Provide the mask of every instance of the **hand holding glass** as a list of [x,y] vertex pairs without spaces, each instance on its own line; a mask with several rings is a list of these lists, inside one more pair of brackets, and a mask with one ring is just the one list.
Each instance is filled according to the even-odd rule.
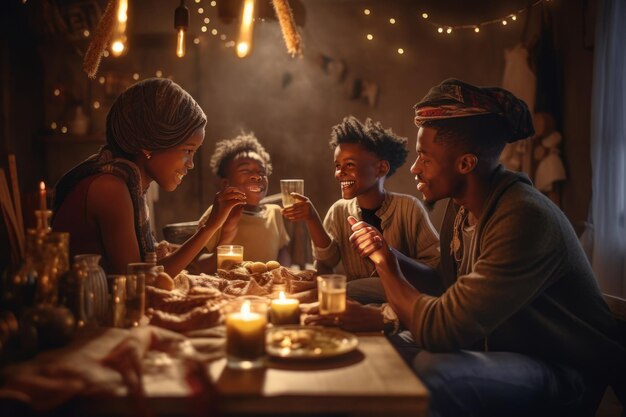
[[294,192],[304,196],[304,179],[284,179],[280,181],[281,191],[283,207],[285,208],[295,204],[298,200],[290,195]]
[[317,277],[318,291],[319,311],[321,315],[336,314],[343,313],[346,308],[346,275],[330,274],[325,275],[321,275]]

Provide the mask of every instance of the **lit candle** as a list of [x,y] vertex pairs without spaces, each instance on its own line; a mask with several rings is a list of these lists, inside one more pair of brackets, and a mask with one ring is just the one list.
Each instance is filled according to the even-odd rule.
[[42,211],[47,211],[46,190],[45,184],[42,180],[39,185],[39,200],[40,210]]
[[284,291],[280,291],[278,299],[271,300],[270,312],[271,322],[275,325],[300,324],[300,314],[299,301],[296,299],[286,298]]
[[243,246],[237,245],[222,245],[217,247],[217,269],[230,269],[234,264],[238,264],[243,262]]
[[226,316],[226,352],[229,360],[248,361],[255,361],[261,358],[265,355],[265,330],[267,323],[267,319],[266,314],[251,311],[251,302],[247,300],[242,303],[240,312],[232,312]]

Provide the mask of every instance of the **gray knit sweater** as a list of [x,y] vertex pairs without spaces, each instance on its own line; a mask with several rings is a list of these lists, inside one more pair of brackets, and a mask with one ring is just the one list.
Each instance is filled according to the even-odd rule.
[[[398,193],[386,192],[383,203],[376,213],[381,220],[381,226],[385,240],[391,246],[407,256],[435,268],[439,261],[439,242],[437,233],[430,221],[427,213],[420,201],[412,196]],[[317,261],[328,268],[334,268],[341,260],[348,280],[352,280],[371,276],[375,270],[373,263],[368,259],[363,259],[352,247],[349,241],[349,237],[352,233],[350,225],[347,220],[350,215],[362,221],[362,214],[356,198],[348,200],[339,200],[332,205],[328,211],[324,220],[324,227],[331,237],[331,244],[326,248],[320,248],[313,246],[313,255]]]
[[446,292],[440,297],[421,295],[415,302],[411,331],[418,345],[432,351],[450,351],[475,348],[516,352],[571,365],[581,370],[607,376],[626,372],[626,350],[616,342],[616,326],[597,284],[590,265],[568,220],[560,209],[534,188],[526,176],[506,171],[500,167],[493,177],[493,189],[474,233],[469,250],[469,273],[456,277],[456,264],[450,252],[450,244],[457,207],[451,203],[448,207],[441,231],[441,274]]

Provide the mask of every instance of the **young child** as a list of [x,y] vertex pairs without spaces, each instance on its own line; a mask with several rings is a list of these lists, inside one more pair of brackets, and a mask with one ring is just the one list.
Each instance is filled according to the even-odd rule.
[[[261,204],[261,200],[267,195],[268,178],[272,170],[270,156],[252,133],[243,133],[237,137],[218,142],[210,161],[210,166],[214,174],[219,178],[220,188],[235,187],[246,195],[245,205],[234,208],[224,224],[210,240],[206,246],[209,253],[214,253],[218,245],[234,244],[244,246],[244,260],[265,262],[278,259],[281,265],[290,266],[290,256],[288,250],[289,237],[285,228],[280,206],[273,204]],[[201,262],[199,267],[206,272],[214,272],[216,268],[216,259],[214,255],[207,260],[206,256]],[[203,226],[212,215],[212,205],[203,215],[199,221],[199,227]]]
[[[383,295],[378,277],[364,282],[360,279],[372,277],[376,272],[374,265],[369,259],[363,258],[352,248],[349,238],[352,232],[348,217],[353,216],[374,226],[381,231],[389,245],[402,255],[433,267],[439,263],[439,239],[423,206],[417,198],[409,195],[394,193],[385,190],[384,183],[405,162],[408,152],[406,148],[407,139],[397,136],[390,130],[385,130],[380,123],[367,119],[364,124],[351,115],[332,128],[330,146],[334,151],[335,177],[340,186],[342,198],[333,204],[326,215],[323,224],[312,202],[306,196],[294,195],[301,201],[283,210],[283,217],[293,221],[302,220],[306,222],[313,244],[318,272],[329,272],[341,261],[348,280],[348,295],[362,302],[382,302],[376,294]],[[361,281],[355,286],[356,280]]]

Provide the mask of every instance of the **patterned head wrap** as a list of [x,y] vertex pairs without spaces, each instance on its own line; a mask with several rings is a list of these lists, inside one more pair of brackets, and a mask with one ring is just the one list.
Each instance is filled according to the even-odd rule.
[[452,118],[467,117],[485,114],[496,114],[505,120],[509,130],[508,142],[512,142],[530,137],[534,134],[534,129],[531,115],[526,104],[508,91],[497,87],[490,87],[482,88],[471,85],[456,79],[447,79],[440,84],[432,88],[422,100],[415,105],[415,124],[419,127],[426,121]]
[[138,154],[143,150],[153,151],[171,148],[185,141],[192,135],[194,131],[205,126],[207,117],[192,96],[171,80],[162,78],[150,78],[135,84],[122,93],[115,101],[107,116],[107,145],[114,155],[129,157]]

